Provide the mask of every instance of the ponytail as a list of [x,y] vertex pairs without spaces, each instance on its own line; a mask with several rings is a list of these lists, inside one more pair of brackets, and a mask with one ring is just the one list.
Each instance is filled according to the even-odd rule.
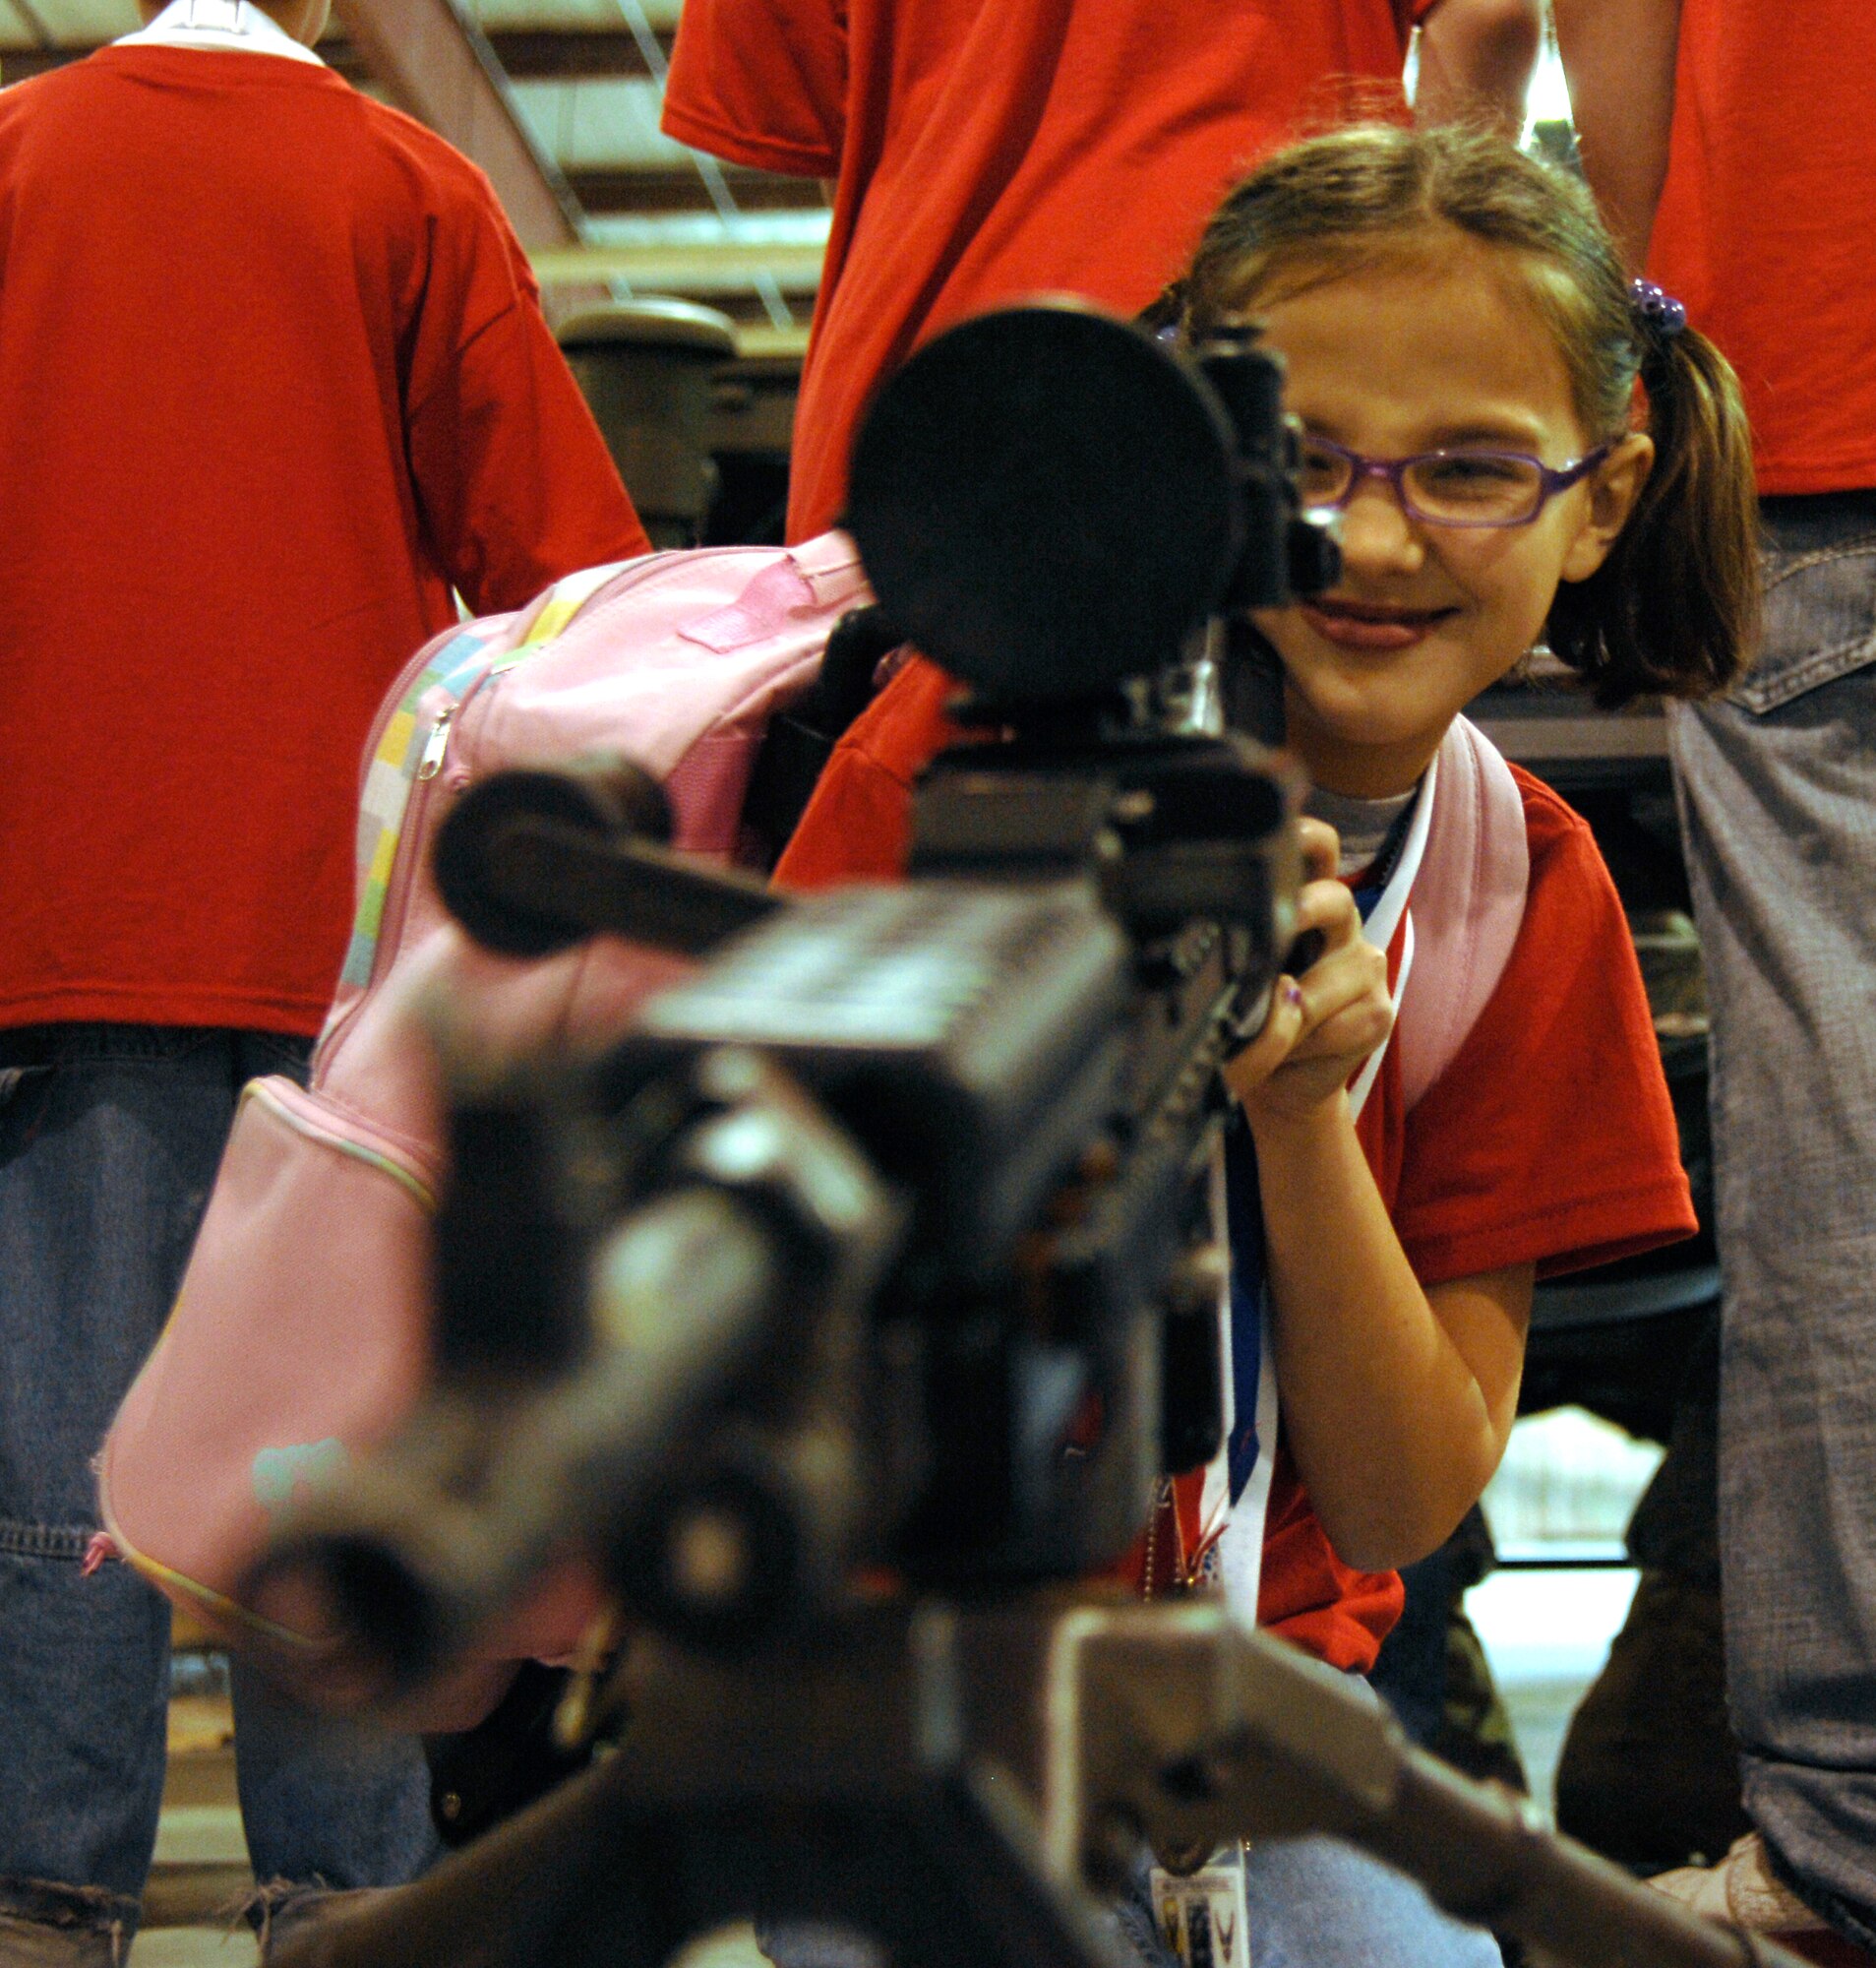
[[1665,332],[1645,319],[1638,325],[1641,381],[1646,394],[1656,460],[1629,521],[1594,576],[1560,587],[1545,632],[1552,651],[1583,676],[1598,706],[1618,707],[1647,692],[1693,700],[1725,690],[1745,670],[1755,647],[1761,600],[1756,501],[1748,425],[1734,373],[1714,344],[1691,329]]

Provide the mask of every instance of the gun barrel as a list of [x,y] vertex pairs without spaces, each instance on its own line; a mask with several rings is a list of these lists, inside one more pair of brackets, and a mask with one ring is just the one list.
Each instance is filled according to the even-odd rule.
[[422,1410],[384,1452],[346,1471],[310,1504],[260,1564],[249,1588],[251,1605],[277,1627],[315,1639],[318,1653],[294,1678],[334,1702],[386,1701],[420,1685],[461,1652],[574,1543],[604,1538],[622,1500],[638,1498],[759,1348],[791,1271],[771,1228],[738,1197],[698,1184],[671,1191],[633,1215],[596,1255],[590,1285],[594,1354],[581,1371],[501,1408],[447,1392]]

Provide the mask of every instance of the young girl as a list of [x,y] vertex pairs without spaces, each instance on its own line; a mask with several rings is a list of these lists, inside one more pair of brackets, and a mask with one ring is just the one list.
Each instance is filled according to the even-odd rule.
[[[1290,738],[1342,834],[1312,821],[1299,927],[1322,933],[1321,955],[1298,978],[1281,980],[1265,1030],[1230,1071],[1246,1125],[1234,1154],[1234,1262],[1260,1241],[1282,1423],[1263,1524],[1257,1617],[1337,1667],[1365,1672],[1401,1605],[1396,1569],[1441,1544],[1496,1468],[1513,1419],[1535,1279],[1644,1250],[1695,1228],[1646,1004],[1618,901],[1584,823],[1544,786],[1522,772],[1524,909],[1500,976],[1454,1058],[1411,1109],[1391,1029],[1406,939],[1383,951],[1365,940],[1355,890],[1384,886],[1410,835],[1431,764],[1464,706],[1543,641],[1610,707],[1646,691],[1692,697],[1723,687],[1739,669],[1757,603],[1748,438],[1729,370],[1664,295],[1631,287],[1586,194],[1574,183],[1482,134],[1376,127],[1327,134],[1284,152],[1233,191],[1156,316],[1187,342],[1252,318],[1288,365],[1287,403],[1302,419],[1304,498],[1340,514],[1344,572],[1329,593],[1259,619],[1285,666]],[[799,886],[897,871],[912,778],[949,733],[942,673],[916,661],[898,675],[838,750],[776,875]],[[1250,1957],[1258,1964],[1490,1960],[1489,1943],[1405,1905],[1359,1861],[1316,1842],[1250,1854]],[[1148,1583],[1198,1583],[1219,1528],[1188,1482],[1146,1539]]]

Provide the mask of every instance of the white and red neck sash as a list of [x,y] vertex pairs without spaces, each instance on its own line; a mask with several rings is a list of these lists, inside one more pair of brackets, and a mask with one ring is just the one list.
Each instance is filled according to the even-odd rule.
[[[1358,1119],[1374,1087],[1390,1046],[1399,1053],[1404,1105],[1411,1108],[1452,1062],[1500,979],[1523,920],[1530,867],[1522,794],[1501,754],[1469,720],[1456,718],[1422,779],[1406,839],[1362,929],[1367,942],[1387,952],[1395,1020],[1390,1036],[1366,1061],[1349,1087],[1353,1112]],[[1185,1543],[1188,1578],[1213,1570],[1239,1618],[1254,1625],[1279,1411],[1267,1290],[1259,1290],[1259,1340],[1253,1373],[1242,1358],[1234,1363],[1232,1293],[1228,1287],[1219,1307],[1222,1378],[1226,1395],[1226,1445],[1205,1471],[1197,1500],[1196,1537]],[[1241,1398],[1254,1403],[1254,1463],[1233,1504],[1230,1451]],[[1225,1159],[1222,1150],[1214,1167],[1214,1218],[1223,1236],[1227,1219]]]

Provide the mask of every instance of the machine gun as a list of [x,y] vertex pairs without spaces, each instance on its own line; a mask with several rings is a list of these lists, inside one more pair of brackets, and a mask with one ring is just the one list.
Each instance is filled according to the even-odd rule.
[[1247,701],[1248,611],[1333,578],[1333,551],[1296,511],[1276,365],[1241,337],[1191,361],[1086,311],[1042,309],[983,318],[928,346],[880,396],[855,454],[850,522],[884,608],[973,692],[959,715],[996,737],[942,757],[919,792],[911,885],[843,891],[801,903],[672,862],[640,837],[651,792],[631,774],[513,775],[463,799],[438,851],[443,892],[478,936],[519,953],[611,929],[709,956],[601,1061],[495,1075],[458,1063],[450,1194],[439,1223],[440,1387],[400,1440],[310,1501],[266,1560],[252,1602],[330,1637],[328,1687],[387,1699],[456,1660],[570,1552],[582,1553],[648,1635],[620,1668],[632,1714],[604,1760],[384,1908],[309,1934],[282,1966],[659,1963],[692,1935],[742,1914],[836,1922],[913,1968],[1113,1968],[1125,1958],[1087,1888],[1120,1886],[1143,1840],[1195,1862],[1222,1839],[1333,1829],[1415,1871],[1444,1904],[1594,1964],[1777,1959],[1656,1899],[1411,1751],[1360,1691],[1203,1602],[1146,1608],[1074,1588],[1131,1543],[1162,1481],[1217,1448],[1223,1398],[1209,1177],[1226,1114],[1217,1069],[1259,1025],[1293,921],[1298,785],[1286,765],[1226,726],[1221,706]]

